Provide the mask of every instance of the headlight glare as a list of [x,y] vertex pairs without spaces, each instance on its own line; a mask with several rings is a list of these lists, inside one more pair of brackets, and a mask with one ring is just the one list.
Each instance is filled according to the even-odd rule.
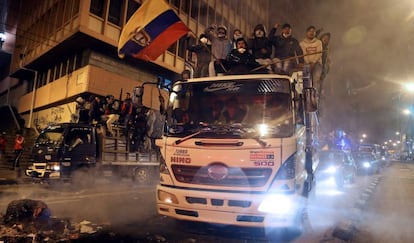
[[176,196],[173,194],[160,190],[158,190],[158,198],[159,200],[164,202],[167,203],[174,204],[178,204],[178,200]]

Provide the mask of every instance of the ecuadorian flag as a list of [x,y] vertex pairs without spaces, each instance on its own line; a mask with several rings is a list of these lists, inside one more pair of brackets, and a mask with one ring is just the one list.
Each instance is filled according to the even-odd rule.
[[124,27],[121,33],[118,45],[118,54],[121,59],[126,55],[149,61],[157,58],[175,42],[190,31],[188,27],[183,23],[177,15],[164,0],[146,0],[136,12],[131,17]]

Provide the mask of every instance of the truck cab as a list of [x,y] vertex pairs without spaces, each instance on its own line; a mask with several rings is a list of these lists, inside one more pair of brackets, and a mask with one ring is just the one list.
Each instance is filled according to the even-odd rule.
[[95,167],[97,151],[95,130],[92,126],[84,124],[68,123],[63,123],[61,124],[51,125],[42,130],[35,142],[32,152],[31,160],[32,165],[27,168],[25,173],[32,178],[52,179],[56,178],[63,179],[69,179],[74,171],[81,170],[86,170]]
[[315,137],[317,125],[312,100],[312,91],[304,85],[302,72],[293,75],[261,74],[232,75],[192,79],[176,83],[170,97],[168,129],[164,137],[156,141],[162,156],[160,168],[160,182],[157,187],[157,208],[159,214],[182,220],[255,227],[273,227],[300,226],[306,200],[313,186],[313,170],[315,166],[312,154],[312,141]]

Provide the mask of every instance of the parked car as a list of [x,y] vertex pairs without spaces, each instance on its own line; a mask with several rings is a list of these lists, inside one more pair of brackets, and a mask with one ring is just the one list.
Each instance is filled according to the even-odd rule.
[[380,159],[382,158],[377,158],[374,154],[367,152],[358,152],[354,153],[354,158],[357,166],[358,172],[359,174],[368,173],[370,174],[379,173],[381,165],[381,163]]
[[357,172],[357,168],[352,155],[349,151],[337,150],[328,150],[324,151],[319,151],[319,163],[315,173],[316,179],[319,181],[328,180],[334,178],[337,187],[342,188],[346,182],[353,183],[355,179]]

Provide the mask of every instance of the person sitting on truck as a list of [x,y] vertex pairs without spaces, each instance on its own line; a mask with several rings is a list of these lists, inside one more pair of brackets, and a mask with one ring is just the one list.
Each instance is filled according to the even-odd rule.
[[71,145],[69,147],[69,151],[71,151],[80,144],[83,144],[84,142],[79,134],[77,135],[76,135],[71,143]]
[[254,56],[248,51],[247,44],[246,40],[243,38],[238,38],[240,39],[236,40],[236,44],[237,48],[232,50],[228,55],[225,64],[229,67],[229,71],[228,74],[244,74],[248,73],[253,70],[260,67],[260,64],[256,61]]

